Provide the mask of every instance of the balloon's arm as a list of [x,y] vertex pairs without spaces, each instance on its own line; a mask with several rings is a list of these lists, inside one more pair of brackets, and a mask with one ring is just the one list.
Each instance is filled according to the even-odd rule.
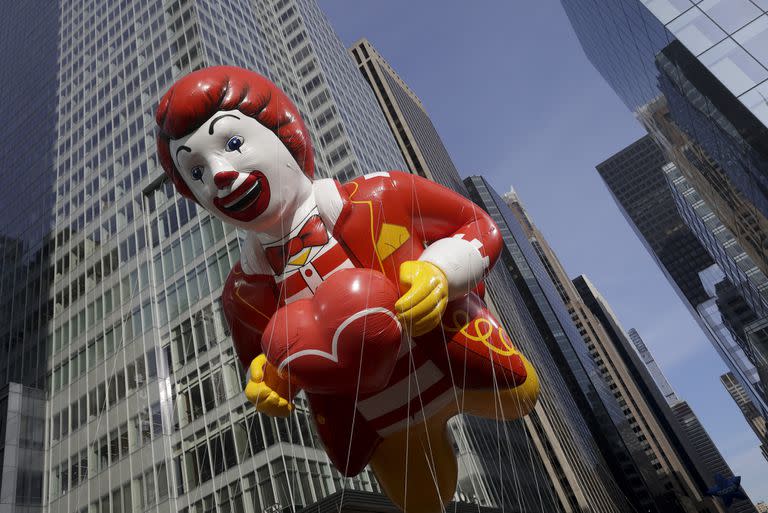
[[391,173],[393,183],[401,200],[411,205],[411,225],[429,245],[418,260],[429,262],[442,271],[447,279],[449,301],[463,296],[477,287],[498,258],[502,247],[501,235],[493,219],[480,207],[456,192],[413,174]]
[[280,377],[274,366],[268,362],[265,355],[261,354],[254,359],[249,368],[245,390],[246,397],[255,405],[257,410],[274,417],[286,417],[293,409],[293,399],[298,391],[297,387],[292,387],[289,380]]

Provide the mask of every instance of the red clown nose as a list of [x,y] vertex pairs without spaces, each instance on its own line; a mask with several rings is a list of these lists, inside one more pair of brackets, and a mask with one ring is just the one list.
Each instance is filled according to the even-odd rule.
[[298,300],[278,310],[268,324],[262,339],[262,348],[269,362],[278,368],[278,372],[293,384],[312,393],[351,395],[373,393],[382,389],[390,379],[401,345],[401,327],[395,316],[394,305],[399,296],[397,287],[380,272],[357,268],[338,271],[320,285],[312,298]]

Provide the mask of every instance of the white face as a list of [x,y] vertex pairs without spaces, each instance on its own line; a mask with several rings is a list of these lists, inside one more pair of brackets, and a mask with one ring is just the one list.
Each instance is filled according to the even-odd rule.
[[288,150],[275,134],[256,120],[236,110],[217,112],[190,135],[170,142],[170,149],[177,169],[201,205],[223,221],[245,229],[259,232],[274,226],[278,223],[291,223],[291,214],[309,194],[311,182],[304,174]]

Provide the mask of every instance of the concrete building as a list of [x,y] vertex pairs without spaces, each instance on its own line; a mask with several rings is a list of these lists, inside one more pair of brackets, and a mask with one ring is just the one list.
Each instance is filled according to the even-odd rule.
[[363,38],[356,42],[349,50],[364,77],[373,90],[394,137],[411,172],[432,180],[463,194],[466,190],[455,166],[421,101],[368,40]]

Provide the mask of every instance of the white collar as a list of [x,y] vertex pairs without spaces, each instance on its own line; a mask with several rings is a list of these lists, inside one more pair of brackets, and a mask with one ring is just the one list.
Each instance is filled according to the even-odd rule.
[[[321,179],[313,181],[312,185],[317,211],[328,231],[332,234],[336,223],[343,209],[345,203],[338,189],[337,182],[332,179]],[[240,261],[243,272],[250,275],[274,275],[273,271],[266,258],[262,244],[258,239],[255,233],[248,231],[244,242]]]

